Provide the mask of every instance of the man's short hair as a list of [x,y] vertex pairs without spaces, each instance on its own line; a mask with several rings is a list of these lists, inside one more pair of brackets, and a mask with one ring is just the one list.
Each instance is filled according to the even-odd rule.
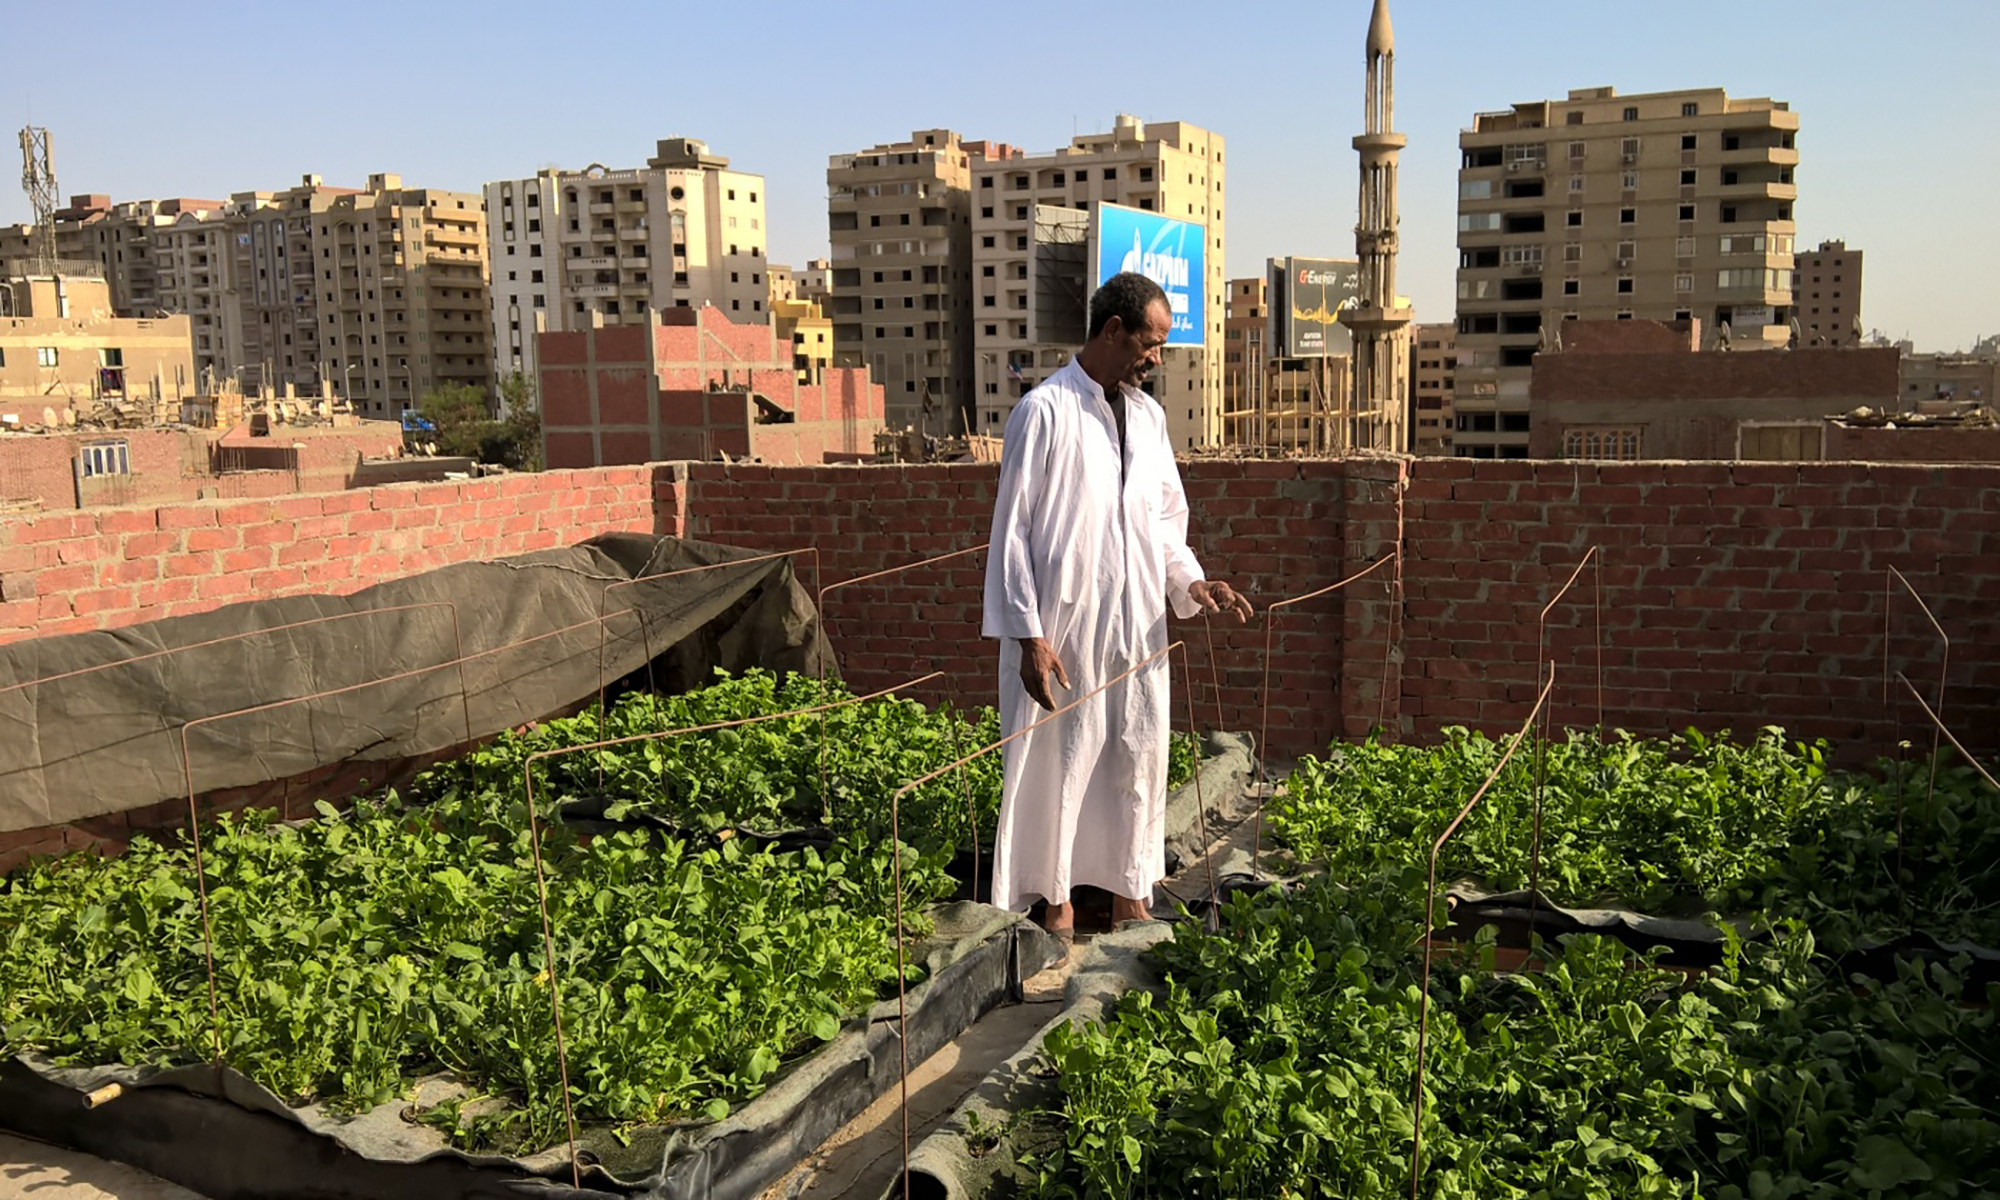
[[1116,315],[1127,332],[1145,328],[1147,310],[1156,302],[1164,304],[1167,300],[1164,290],[1147,276],[1134,272],[1123,272],[1105,282],[1091,298],[1089,311],[1088,340],[1095,341],[1112,317]]

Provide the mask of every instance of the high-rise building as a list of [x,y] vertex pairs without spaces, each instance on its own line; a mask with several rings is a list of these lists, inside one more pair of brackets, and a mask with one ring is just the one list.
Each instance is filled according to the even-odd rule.
[[976,147],[951,130],[914,131],[908,140],[829,157],[827,171],[831,277],[830,317],[834,320],[835,365],[868,368],[872,380],[884,386],[889,428],[915,427],[936,434],[962,431],[971,408],[973,339],[970,324],[970,164]]
[[1386,0],[1375,0],[1366,39],[1364,132],[1352,139],[1360,165],[1360,194],[1356,232],[1359,281],[1355,303],[1339,311],[1338,320],[1353,333],[1353,401],[1347,419],[1336,421],[1334,450],[1365,449],[1407,451],[1409,327],[1413,314],[1397,293],[1396,270],[1399,241],[1398,184],[1399,154],[1408,139],[1393,130],[1394,39]]
[[1459,369],[1454,408],[1453,454],[1462,457],[1525,457],[1529,451],[1529,367],[1539,346],[1556,344],[1563,321],[1581,319],[1700,320],[1711,345],[1756,350],[1786,346],[1795,309],[1793,257],[1797,114],[1771,99],[1731,99],[1721,88],[1621,96],[1609,87],[1574,90],[1563,100],[1538,101],[1479,115],[1460,138],[1458,310]]
[[490,182],[485,188],[492,283],[490,321],[493,340],[493,369],[500,377],[519,371],[531,380],[539,376],[534,345],[536,333],[646,323],[649,309],[712,306],[728,313],[732,321],[758,323],[768,318],[764,177],[729,169],[729,159],[711,153],[703,141],[680,137],[661,140],[644,168],[613,170],[597,165],[575,171],[548,169],[525,179]]
[[1861,309],[1863,252],[1836,241],[1823,241],[1816,250],[1795,252],[1796,317],[1802,346],[1846,348],[1858,346],[1862,340]]
[[1411,453],[1421,456],[1448,456],[1452,454],[1453,438],[1452,422],[1457,356],[1454,324],[1444,323],[1417,324],[1413,329]]
[[1271,319],[1267,303],[1267,280],[1262,277],[1247,277],[1228,281],[1223,340],[1224,444],[1236,447],[1256,446],[1262,443],[1260,420],[1267,395],[1268,327]]
[[1068,146],[1047,154],[1027,155],[1004,148],[972,158],[972,322],[975,358],[974,433],[998,436],[1018,399],[1069,359],[1078,347],[1067,340],[1038,339],[1033,320],[1030,270],[1035,245],[1064,222],[1048,215],[1066,209],[1086,216],[1095,206],[1110,202],[1205,226],[1202,347],[1168,347],[1148,389],[1162,405],[1176,450],[1218,445],[1223,441],[1223,349],[1226,302],[1223,200],[1225,142],[1221,136],[1184,122],[1145,123],[1121,113],[1108,133],[1077,136]]
[[[159,293],[157,232],[186,215],[220,211],[222,204],[218,201],[178,198],[113,203],[108,195],[88,194],[71,197],[68,207],[53,213],[58,262],[93,262],[99,266],[114,308],[122,317],[149,318],[166,308]],[[30,258],[35,227],[29,224],[0,229],[0,261]]]
[[227,282],[221,315],[224,368],[244,385],[317,391],[323,379],[365,416],[387,417],[417,406],[426,390],[448,385],[469,385],[491,398],[492,374],[487,325],[488,299],[484,205],[477,194],[405,187],[399,174],[371,174],[364,189],[329,187],[315,174],[283,192],[246,192],[233,195],[224,216],[225,239],[218,257]]

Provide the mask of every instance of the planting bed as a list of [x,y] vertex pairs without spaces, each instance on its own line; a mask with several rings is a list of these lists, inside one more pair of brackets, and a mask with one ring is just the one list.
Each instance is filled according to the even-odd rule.
[[[1524,954],[1496,945],[1496,916],[1520,929],[1527,897],[1486,891],[1528,885],[1535,761],[1527,745],[1443,851],[1439,879],[1464,885],[1431,979],[1420,1194],[1429,1197],[1990,1197],[2000,1195],[2000,1042],[1990,955],[1965,942],[1910,941],[1910,927],[1991,943],[2000,885],[1993,877],[1999,795],[1966,766],[1941,763],[1932,793],[1928,765],[1881,764],[1868,776],[1829,772],[1819,746],[1793,746],[1772,730],[1745,745],[1693,737],[1658,742],[1573,736],[1547,749],[1538,941]],[[1309,882],[1239,891],[1212,932],[1191,923],[1079,996],[1031,1052],[1001,1071],[912,1158],[917,1194],[945,1196],[1409,1196],[1426,861],[1432,841],[1498,761],[1502,746],[1458,730],[1437,749],[1354,745],[1302,762],[1269,812],[1278,837]],[[1708,933],[1700,968],[1667,969],[1657,942],[1699,928]],[[1550,902],[1638,904],[1680,916],[1551,911]],[[1617,935],[1570,932],[1594,922]]]
[[[1660,970],[1613,939],[1574,935],[1548,951],[1538,971],[1500,977],[1481,969],[1478,946],[1433,971],[1421,1194],[1433,1196],[1991,1197],[2000,1178],[2000,1073],[1994,1066],[1996,988],[1976,995],[1950,966],[1905,964],[1887,977],[1842,976],[1795,923],[1760,945],[1731,939],[1720,967],[1694,976]],[[1404,876],[1350,889],[1322,879],[1293,894],[1234,899],[1217,934],[1182,925],[1155,953],[1168,981],[1162,993],[1132,991],[1105,1023],[1055,1027],[1044,1043],[1056,1076],[1062,1132],[1050,1132],[1018,1181],[1030,1194],[1088,1196],[1408,1196],[1419,967],[1410,932],[1421,927],[1419,877]]]
[[[1469,881],[1490,892],[1530,886],[1534,785],[1538,769],[1544,779],[1538,887],[1555,904],[1621,907],[1656,914],[1796,917],[1807,922],[1822,946],[1839,952],[1915,930],[1947,943],[2000,947],[2000,796],[1967,765],[1943,759],[1931,790],[1928,762],[1882,762],[1866,775],[1828,770],[1824,745],[1788,744],[1780,730],[1767,729],[1745,744],[1693,734],[1660,741],[1576,733],[1547,745],[1541,764],[1525,745],[1439,856],[1440,882]],[[1271,807],[1271,828],[1298,860],[1346,880],[1423,861],[1432,840],[1500,759],[1503,744],[1454,728],[1440,746],[1422,748],[1367,742],[1302,760]]]
[[[201,847],[215,955],[216,1009],[212,1017],[193,843],[141,839],[115,860],[82,855],[30,864],[0,882],[0,1023],[11,1060],[0,1071],[0,1124],[141,1164],[219,1198],[283,1186],[318,1195],[489,1195],[528,1183],[558,1192],[571,1175],[552,992],[560,988],[564,1046],[587,1191],[675,1196],[748,1196],[895,1081],[899,1062],[895,868],[900,854],[909,1051],[918,1062],[1009,996],[1057,953],[1051,941],[1015,916],[947,899],[971,893],[972,846],[990,847],[1000,801],[999,757],[990,754],[903,797],[895,841],[889,799],[901,785],[994,741],[998,719],[892,697],[858,703],[840,684],[753,672],[670,698],[634,693],[610,707],[512,732],[393,791],[292,824],[257,813],[205,823]],[[629,743],[532,760],[554,971],[545,952],[523,772],[534,755],[622,737]],[[735,728],[659,738],[638,736],[821,707]],[[1192,739],[1176,735],[1173,774],[1184,778],[1202,764]],[[114,1082],[127,1097],[88,1113],[77,1097]],[[1249,754],[1234,742],[1227,757],[1239,783]],[[244,1147],[233,1160],[209,1152],[219,1140]]]
[[[211,1015],[193,845],[140,840],[115,860],[80,855],[28,865],[0,883],[0,1021],[13,1062],[2,1084],[11,1121],[32,1123],[49,1080],[83,1091],[107,1081],[166,1083],[277,1112],[388,1158],[416,1159],[451,1148],[460,1162],[568,1176],[551,991],[559,985],[573,1104],[599,1187],[662,1187],[661,1194],[729,1195],[725,1167],[783,1168],[748,1144],[839,1119],[892,1081],[896,973],[892,856],[900,854],[911,983],[956,970],[955,982],[912,991],[912,1043],[942,1044],[1048,959],[1053,947],[1018,919],[980,907],[932,908],[957,886],[946,871],[971,823],[959,778],[911,796],[901,846],[888,839],[888,797],[900,783],[977,747],[989,720],[889,699],[830,711],[826,794],[820,794],[817,716],[552,759],[537,789],[555,971],[545,956],[520,766],[530,753],[612,734],[759,715],[846,693],[755,674],[672,700],[630,697],[599,731],[594,715],[549,723],[424,775],[408,799],[385,793],[296,825],[253,814],[205,824],[202,848],[215,954],[217,1017]],[[565,824],[557,811],[609,795],[606,817],[652,816],[670,829]],[[784,1077],[818,1072],[817,1087],[780,1112],[739,1110]],[[997,773],[968,775],[982,821],[997,807]],[[810,825],[809,835],[776,840],[737,832]],[[218,1038],[226,1073],[206,1066]]]

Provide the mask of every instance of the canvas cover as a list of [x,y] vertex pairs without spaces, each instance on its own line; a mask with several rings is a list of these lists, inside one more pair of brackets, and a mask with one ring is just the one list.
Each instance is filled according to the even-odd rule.
[[392,762],[437,753],[596,698],[599,683],[651,666],[653,685],[667,692],[700,685],[718,667],[835,671],[810,593],[795,580],[791,558],[696,541],[639,534],[610,534],[570,547],[497,560],[452,565],[344,595],[304,595],[239,603],[205,613],[0,646],[0,832],[62,824],[213,791],[291,778],[337,762]]

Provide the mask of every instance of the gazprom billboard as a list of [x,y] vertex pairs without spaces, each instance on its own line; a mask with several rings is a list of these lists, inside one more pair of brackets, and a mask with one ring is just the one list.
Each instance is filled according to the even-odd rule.
[[1176,220],[1155,213],[1113,204],[1099,204],[1095,209],[1096,238],[1094,291],[1116,274],[1134,270],[1158,283],[1166,293],[1172,317],[1168,346],[1203,346],[1205,342],[1205,227],[1198,223]]
[[1339,311],[1357,299],[1359,266],[1356,260],[1287,257],[1270,260],[1267,299],[1275,327],[1275,357],[1294,358],[1345,355],[1352,353],[1352,333],[1336,319]]

